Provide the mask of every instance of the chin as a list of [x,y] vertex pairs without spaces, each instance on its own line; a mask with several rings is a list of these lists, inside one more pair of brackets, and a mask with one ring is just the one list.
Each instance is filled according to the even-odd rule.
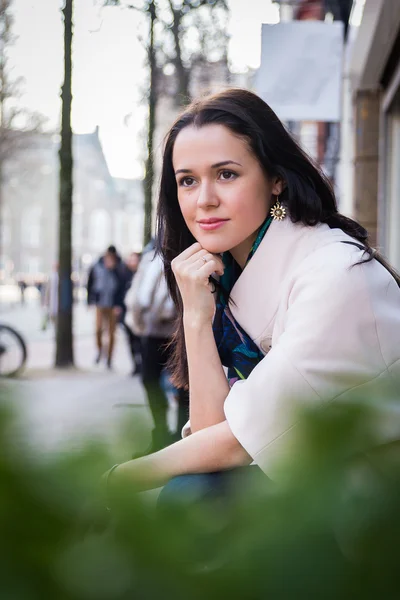
[[196,240],[204,249],[213,254],[221,254],[229,250],[236,245],[237,245],[236,236],[232,235],[233,231],[212,231],[208,232],[195,225],[192,230],[192,235]]
[[221,254],[229,250],[231,246],[224,242],[220,240],[215,239],[211,239],[207,236],[200,236],[196,239],[201,245],[204,249],[213,254]]

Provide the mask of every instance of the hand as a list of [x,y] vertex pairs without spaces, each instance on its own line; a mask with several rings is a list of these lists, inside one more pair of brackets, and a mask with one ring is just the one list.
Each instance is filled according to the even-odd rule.
[[122,308],[119,306],[115,306],[113,309],[113,311],[116,317],[119,317],[120,316],[122,312]]
[[79,538],[83,538],[88,535],[95,534],[99,534],[103,532],[109,527],[112,518],[112,514],[110,510],[110,506],[112,499],[110,496],[110,480],[116,467],[113,467],[101,476],[94,489],[84,503],[79,512],[75,527],[75,532]]
[[207,324],[212,322],[215,310],[215,302],[212,294],[213,287],[209,280],[210,276],[214,273],[221,276],[224,271],[224,266],[222,260],[219,256],[210,253],[202,247],[199,243],[195,243],[183,252],[171,262],[171,266],[181,294],[184,310],[185,317],[189,315],[191,320],[195,320],[197,324]]

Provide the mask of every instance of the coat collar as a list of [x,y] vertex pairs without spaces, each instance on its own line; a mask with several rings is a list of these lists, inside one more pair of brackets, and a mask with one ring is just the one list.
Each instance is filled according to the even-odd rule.
[[312,227],[306,226],[301,223],[294,223],[287,217],[282,221],[273,221],[259,247],[239,277],[231,292],[232,302],[230,308],[235,318],[253,340],[257,339],[273,321],[279,304],[283,282],[302,260],[315,249],[334,242],[350,238],[340,229],[331,229],[325,224],[319,224]]

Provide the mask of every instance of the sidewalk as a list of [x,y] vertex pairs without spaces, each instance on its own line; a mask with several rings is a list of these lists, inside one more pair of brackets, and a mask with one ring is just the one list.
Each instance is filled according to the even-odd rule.
[[[75,370],[53,369],[55,352],[54,331],[50,328],[44,332],[40,330],[42,311],[37,302],[31,302],[24,306],[15,306],[0,313],[0,320],[15,327],[25,338],[28,348],[28,358],[26,372],[19,378],[6,384],[12,395],[12,401],[20,408],[26,428],[37,450],[49,450],[71,445],[78,446],[89,437],[99,438],[112,445],[117,453],[126,453],[126,457],[118,455],[119,460],[128,459],[136,450],[146,447],[152,422],[139,376],[131,376],[132,363],[123,329],[118,330],[112,371],[108,371],[104,365],[94,365],[95,350],[94,337],[94,313],[82,304],[75,305],[74,336]],[[120,447],[121,429],[131,421],[140,423],[140,430],[125,449]]]
[[139,439],[133,439],[127,458],[135,451],[146,446],[148,433],[143,433],[143,429],[149,430],[152,424],[141,385],[137,377],[131,379],[117,374],[103,372],[95,373],[87,371],[69,370],[68,372],[58,371],[38,371],[31,377],[29,371],[25,377],[7,384],[15,404],[21,415],[30,439],[37,451],[57,450],[63,447],[80,446],[89,439],[97,439],[112,445],[118,445],[118,438],[125,425],[133,419],[139,424],[142,431]]
[[[28,371],[33,371],[53,368],[55,355],[55,332],[53,326],[49,325],[45,331],[42,330],[43,316],[43,309],[37,300],[31,300],[24,305],[16,304],[10,307],[0,304],[0,321],[13,327],[19,331],[26,341],[28,349],[28,360],[27,365]],[[94,359],[96,354],[94,329],[95,325],[95,316],[94,309],[89,307],[84,303],[76,303],[74,307],[73,319],[75,363],[79,369],[97,372],[98,368],[94,366]],[[132,370],[132,363],[126,337],[122,328],[118,327],[117,331],[114,358],[114,365],[116,373],[129,374]]]

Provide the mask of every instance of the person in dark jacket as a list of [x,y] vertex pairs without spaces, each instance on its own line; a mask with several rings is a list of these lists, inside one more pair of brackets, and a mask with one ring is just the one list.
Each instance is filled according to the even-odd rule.
[[111,369],[114,345],[116,325],[123,309],[126,289],[126,279],[125,268],[116,250],[115,246],[110,246],[102,257],[94,264],[89,273],[87,286],[88,304],[96,306],[96,340],[97,348],[96,363],[100,362],[103,355],[103,332],[106,327],[108,332],[107,367]]
[[125,272],[126,282],[125,287],[126,293],[121,313],[119,318],[119,322],[126,334],[132,359],[133,365],[132,375],[140,375],[141,373],[142,360],[141,349],[141,341],[139,336],[135,335],[132,329],[127,322],[126,318],[127,310],[127,300],[129,303],[129,297],[134,277],[138,268],[141,256],[138,252],[132,252],[126,260],[125,263]]

